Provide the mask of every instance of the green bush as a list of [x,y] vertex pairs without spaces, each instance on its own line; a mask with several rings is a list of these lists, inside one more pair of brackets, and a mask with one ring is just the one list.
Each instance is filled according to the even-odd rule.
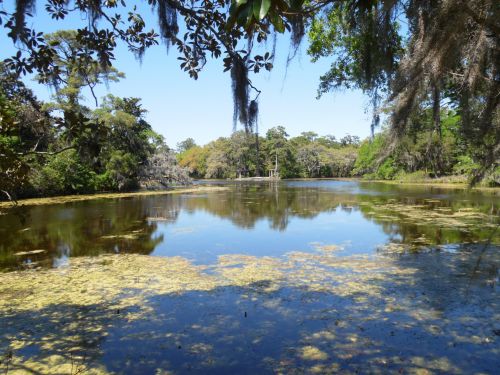
[[387,158],[378,168],[375,173],[377,177],[377,178],[382,179],[388,180],[392,179],[398,174],[399,170],[395,164],[394,159],[390,158]]
[[132,154],[121,151],[114,151],[106,165],[106,175],[103,181],[110,187],[122,191],[131,190],[139,187],[137,179],[139,164],[138,162]]
[[394,179],[403,182],[420,182],[429,179],[429,175],[427,172],[423,171],[418,171],[409,173],[407,172],[401,171],[396,175]]
[[105,171],[104,173],[96,175],[95,178],[95,185],[96,191],[101,191],[99,192],[107,191],[111,191],[116,190],[116,186],[115,182],[108,171]]
[[377,160],[381,153],[384,146],[385,141],[384,141],[386,137],[384,133],[376,134],[373,140],[364,140],[359,148],[357,157],[354,166],[352,173],[354,175],[367,175],[371,176],[375,179],[379,172],[376,172],[377,166]]
[[45,195],[84,193],[90,193],[95,192],[95,180],[96,174],[88,167],[80,163],[77,152],[73,150],[68,150],[51,157],[43,167],[39,171],[35,171],[32,176],[31,185],[38,191]]
[[457,163],[453,166],[452,171],[453,169],[453,174],[460,175],[472,175],[472,174],[475,170],[479,168],[479,165],[473,161],[473,159],[469,156],[467,155],[457,156]]
[[484,186],[492,187],[496,187],[500,186],[500,167],[496,167],[492,172],[487,173],[481,183]]

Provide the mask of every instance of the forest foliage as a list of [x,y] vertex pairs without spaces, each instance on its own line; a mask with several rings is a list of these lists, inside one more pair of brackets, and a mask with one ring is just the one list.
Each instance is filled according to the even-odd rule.
[[[500,33],[500,9],[496,0],[436,0],[430,1],[406,0],[146,0],[133,4],[124,0],[119,1],[81,0],[77,1],[45,0],[43,10],[55,21],[81,18],[88,22],[77,29],[75,51],[92,70],[97,64],[104,69],[112,67],[118,42],[123,43],[140,59],[148,48],[161,41],[177,50],[180,68],[196,80],[209,59],[221,59],[224,70],[230,72],[234,105],[234,128],[239,121],[247,132],[256,131],[260,90],[252,84],[251,75],[273,68],[276,34],[288,33],[291,43],[290,60],[306,35],[310,42],[308,53],[313,60],[328,59],[332,67],[320,78],[319,95],[342,88],[358,88],[370,97],[372,105],[372,133],[380,123],[380,109],[390,107],[390,128],[393,140],[387,146],[385,157],[389,157],[412,126],[412,117],[427,109],[432,109],[435,137],[441,137],[440,111],[449,104],[460,116],[459,125],[462,133],[474,146],[472,157],[477,166],[474,170],[472,182],[477,182],[500,164],[500,73],[499,69]],[[15,6],[6,6],[0,12],[0,24],[5,28],[7,35],[18,48],[18,52],[6,60],[7,66],[18,74],[37,72],[44,83],[58,83],[65,79],[58,63],[60,49],[30,22],[38,3],[34,0],[15,0]],[[440,169],[441,148],[429,146],[428,153]],[[157,25],[152,25],[146,14],[151,9],[157,14]]]
[[359,137],[347,136],[338,140],[333,136],[320,136],[313,132],[304,132],[299,136],[290,138],[283,126],[278,126],[268,130],[264,137],[258,137],[259,147],[259,153],[256,148],[257,136],[240,131],[235,132],[229,137],[221,137],[203,146],[192,144],[188,149],[180,148],[177,157],[181,166],[188,169],[192,177],[199,178],[232,178],[262,176],[268,176],[270,171],[282,178],[303,177],[346,177],[350,176],[356,159]]
[[59,73],[62,78],[50,102],[40,102],[18,77],[0,65],[0,152],[1,156],[0,189],[3,193],[3,198],[16,199],[17,197],[133,190],[141,186],[150,187],[166,186],[175,183],[189,183],[189,178],[185,170],[178,166],[173,151],[169,149],[162,136],[155,132],[144,118],[147,111],[143,108],[139,98],[120,98],[108,94],[94,110],[83,104],[83,88],[91,89],[102,82],[124,78],[123,74],[113,69],[102,69],[100,65],[72,52],[74,46],[78,44],[75,31],[60,31],[46,38],[56,45],[59,52]]
[[[234,131],[239,121],[244,130],[203,147],[184,147],[179,158],[194,176],[215,177],[265,175],[278,160],[281,177],[366,175],[375,178],[415,178],[424,176],[439,177],[454,174],[466,174],[472,183],[498,184],[500,157],[500,84],[499,57],[500,11],[496,1],[438,0],[434,1],[300,0],[144,0],[156,12],[158,26],[151,26],[141,7],[131,7],[127,2],[83,0],[75,1],[46,0],[43,9],[55,22],[84,16],[88,24],[76,30],[45,34],[36,29],[31,20],[37,7],[37,1],[18,0],[9,6],[1,0],[0,23],[18,52],[3,61],[0,100],[2,123],[0,133],[0,190],[8,197],[19,194],[52,194],[135,188],[143,181],[152,184],[186,181],[186,172],[175,165],[175,158],[164,142],[144,120],[144,112],[137,98],[107,98],[96,111],[81,105],[82,88],[88,89],[98,104],[93,88],[100,84],[121,79],[123,75],[113,67],[115,49],[120,41],[140,59],[148,48],[161,41],[177,50],[180,68],[196,80],[209,59],[220,59],[224,70],[230,73],[234,105]],[[288,139],[284,134],[260,136],[258,132],[259,89],[252,84],[251,75],[273,68],[276,34],[288,33],[291,40],[290,60],[306,35],[309,40],[308,53],[312,60],[329,59],[331,68],[320,77],[319,96],[337,89],[356,88],[368,95],[372,108],[372,139],[363,141],[359,147],[325,144],[315,139]],[[51,103],[40,103],[18,78],[29,73],[37,74],[38,81],[57,89]],[[388,123],[380,130],[382,112],[387,113]]]
[[[283,126],[272,127],[262,137],[240,131],[235,132],[229,137],[221,137],[203,146],[196,144],[192,138],[178,143],[177,156],[180,166],[187,168],[192,178],[232,178],[262,176],[267,176],[271,173],[282,178],[325,178],[362,177],[368,179],[395,180],[414,182],[429,181],[438,177],[445,181],[467,182],[473,170],[478,167],[471,154],[470,147],[460,133],[459,116],[453,110],[446,110],[441,114],[443,121],[442,141],[433,138],[432,114],[422,114],[421,120],[414,130],[406,135],[394,150],[390,157],[385,157],[386,150],[392,141],[390,130],[386,127],[374,135],[363,140],[356,136],[347,135],[338,139],[333,135],[320,136],[313,131],[303,132],[297,137],[290,137]],[[489,186],[500,186],[500,167],[485,176],[483,184]],[[439,143],[441,149],[439,163],[429,157],[428,148],[433,146],[433,142]],[[258,136],[259,152],[255,150]]]

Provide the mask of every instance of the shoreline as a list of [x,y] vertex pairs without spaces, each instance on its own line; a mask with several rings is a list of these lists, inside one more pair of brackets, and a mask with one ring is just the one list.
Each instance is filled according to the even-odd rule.
[[55,204],[61,204],[73,202],[85,201],[99,199],[116,199],[141,196],[164,195],[216,191],[225,190],[227,189],[224,187],[208,186],[196,186],[198,187],[182,188],[167,190],[141,191],[116,193],[102,193],[78,195],[70,195],[46,197],[21,199],[17,201],[17,205],[9,201],[4,201],[0,202],[0,209],[6,209],[23,206],[33,206]]
[[[496,195],[500,195],[500,187],[475,186],[471,188],[467,183],[461,182],[441,182],[441,180],[415,181],[389,180],[365,179],[361,177],[321,177],[319,178],[297,178],[281,179],[277,181],[351,181],[373,183],[382,183],[391,185],[408,186],[424,186],[440,188],[487,192]],[[229,182],[239,181],[236,179],[228,180],[220,179],[200,179],[199,181],[208,181],[206,182],[215,181],[231,181]]]
[[385,180],[370,180],[358,179],[358,181],[363,182],[370,182],[383,183],[391,185],[406,186],[423,186],[440,188],[449,189],[457,189],[471,191],[477,191],[486,192],[490,193],[494,195],[500,195],[500,187],[475,186],[473,187],[469,186],[467,183],[459,182],[454,183],[450,182],[440,182],[439,180],[435,181],[411,181]]
[[[205,185],[202,183],[194,187],[184,188],[177,188],[166,190],[103,193],[75,195],[67,195],[47,197],[28,198],[18,200],[16,204],[9,201],[0,201],[0,209],[6,209],[23,206],[33,206],[53,204],[60,204],[98,199],[116,199],[141,196],[163,195],[202,192],[219,191],[228,189],[223,186],[215,186]],[[253,179],[230,180],[222,179],[200,179],[195,181],[206,182],[270,182],[303,181],[351,181],[371,183],[380,183],[399,186],[413,186],[461,190],[481,192],[500,196],[500,187],[492,187],[478,186],[470,187],[468,184],[460,182],[453,183],[449,182],[431,181],[418,181],[412,182],[393,180],[375,180],[352,177],[344,177],[342,178],[296,178],[275,180]]]

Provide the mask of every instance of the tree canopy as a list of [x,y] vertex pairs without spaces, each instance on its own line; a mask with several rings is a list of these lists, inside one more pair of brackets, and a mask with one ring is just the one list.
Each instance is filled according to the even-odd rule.
[[[324,58],[332,59],[331,68],[320,78],[319,95],[340,88],[359,88],[371,97],[373,108],[372,130],[378,126],[382,109],[389,114],[392,140],[386,145],[386,154],[381,156],[380,164],[390,155],[416,124],[419,114],[430,111],[434,125],[426,152],[438,170],[446,169],[440,156],[443,145],[441,113],[443,109],[453,109],[459,117],[459,128],[478,167],[473,172],[475,181],[500,163],[500,76],[498,68],[499,53],[500,10],[495,0],[468,1],[464,0],[312,0],[306,2],[302,0],[148,0],[143,2],[155,10],[158,18],[158,26],[146,24],[141,7],[131,7],[127,1],[63,0],[46,0],[44,10],[56,21],[84,13],[88,18],[88,25],[77,30],[72,35],[73,68],[70,73],[61,65],[69,63],[64,56],[67,46],[31,27],[29,20],[37,4],[35,0],[17,0],[14,9],[0,11],[0,21],[19,50],[17,54],[6,60],[6,66],[19,74],[36,71],[41,81],[55,85],[72,78],[92,86],[105,77],[112,78],[113,52],[120,40],[139,58],[146,52],[147,48],[162,41],[178,50],[180,67],[196,80],[208,58],[221,59],[224,70],[230,72],[234,98],[234,120],[241,123],[248,134],[257,127],[259,89],[252,84],[250,74],[273,68],[274,46],[264,45],[267,40],[275,40],[276,34],[289,32],[293,48],[297,48],[305,34],[311,39],[308,52],[313,60]],[[255,46],[262,46],[267,52],[255,52]]]
[[112,68],[104,69],[94,60],[79,55],[77,51],[79,44],[75,37],[76,33],[71,31],[62,31],[45,36],[59,54],[54,61],[60,73],[56,83],[57,89],[51,102],[43,103],[11,72],[0,64],[0,190],[7,199],[14,200],[18,197],[133,189],[141,185],[147,186],[189,182],[188,173],[177,165],[174,154],[166,145],[162,136],[154,132],[144,118],[146,111],[138,98],[120,98],[109,94],[96,109],[92,110],[82,104],[82,89],[87,86],[91,89],[106,80],[118,80],[124,75]]

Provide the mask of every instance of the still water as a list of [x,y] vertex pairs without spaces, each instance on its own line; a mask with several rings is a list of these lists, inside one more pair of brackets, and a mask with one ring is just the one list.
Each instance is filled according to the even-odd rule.
[[153,196],[108,200],[96,200],[59,205],[27,207],[0,216],[0,268],[4,270],[26,267],[57,267],[67,265],[71,257],[115,253],[133,253],[157,256],[182,256],[196,263],[208,263],[216,261],[218,256],[225,254],[246,254],[260,256],[279,256],[292,251],[315,251],[320,246],[337,245],[337,255],[374,254],[389,243],[407,245],[407,250],[436,249],[453,250],[457,245],[490,239],[495,243],[500,242],[500,231],[494,231],[499,221],[500,200],[499,196],[427,187],[413,187],[351,181],[320,180],[316,181],[290,181],[277,184],[235,184],[219,183],[228,190],[194,194]]
[[350,181],[318,180],[271,183],[200,183],[224,188],[189,193],[87,201],[9,209],[0,218],[0,374],[321,374],[498,374],[500,363],[500,228],[500,199],[494,194],[459,190]]

